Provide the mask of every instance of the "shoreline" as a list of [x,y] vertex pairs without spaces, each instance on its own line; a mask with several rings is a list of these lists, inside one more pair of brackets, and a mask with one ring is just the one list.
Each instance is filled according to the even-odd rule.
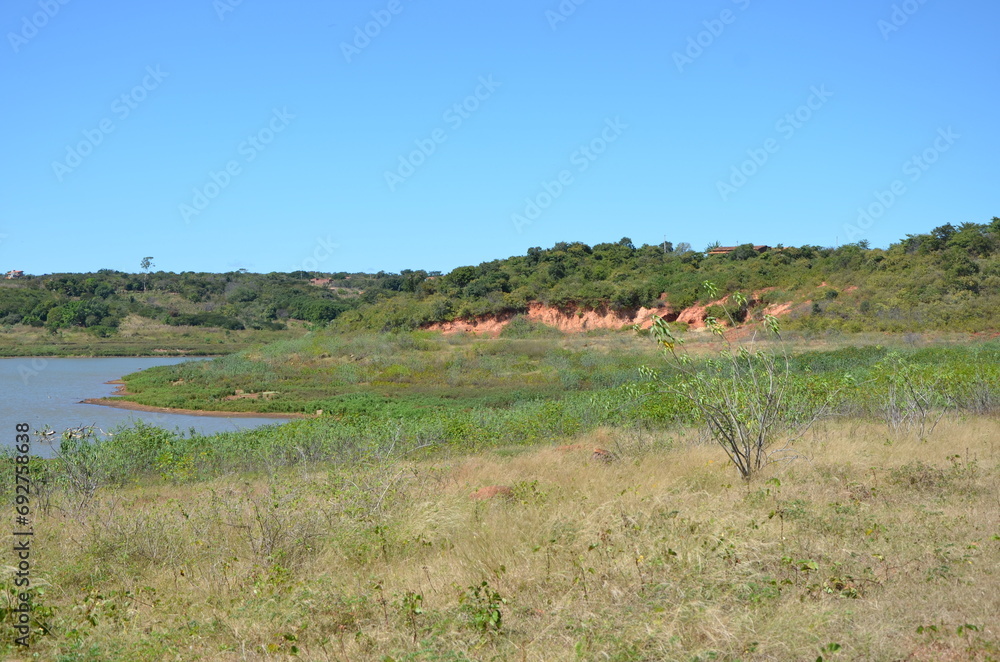
[[112,398],[88,398],[80,401],[80,404],[88,404],[151,413],[159,413],[230,418],[263,418],[286,419],[297,419],[312,418],[309,414],[302,413],[252,412],[241,412],[200,410],[160,407],[145,405],[129,401]]
[[258,412],[240,412],[209,410],[199,410],[179,408],[172,408],[146,405],[123,399],[121,397],[131,395],[126,389],[126,384],[123,378],[119,378],[103,382],[108,385],[115,385],[115,389],[111,397],[89,398],[80,401],[79,404],[87,404],[150,413],[158,413],[227,418],[297,419],[312,418],[309,414],[304,413]]
[[195,353],[193,351],[179,350],[175,353],[166,352],[160,353],[126,354],[29,354],[0,354],[0,359],[108,359],[119,358],[130,359],[157,358],[218,358],[229,355],[216,353],[207,354]]

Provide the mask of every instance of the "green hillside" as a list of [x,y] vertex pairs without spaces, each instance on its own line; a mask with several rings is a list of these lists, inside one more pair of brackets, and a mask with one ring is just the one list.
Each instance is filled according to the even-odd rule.
[[96,339],[119,336],[126,320],[143,320],[188,332],[195,327],[236,331],[282,332],[292,321],[344,330],[390,331],[415,329],[430,323],[494,315],[507,317],[527,311],[533,302],[569,311],[589,309],[627,313],[661,304],[676,314],[690,305],[710,303],[702,282],[713,281],[723,296],[734,292],[755,293],[749,316],[760,315],[765,306],[798,302],[785,328],[896,332],[938,330],[973,332],[995,329],[1000,321],[1000,217],[986,224],[943,225],[925,234],[911,235],[885,249],[869,248],[865,241],[833,248],[772,246],[759,251],[747,243],[726,254],[711,255],[682,244],[635,245],[628,239],[591,246],[578,242],[560,242],[548,249],[530,248],[526,254],[457,268],[445,275],[421,270],[371,274],[269,273],[168,273],[131,274],[110,270],[84,274],[53,274],[0,281],[0,328],[7,333],[30,326],[54,335],[82,331]]
[[926,234],[910,235],[886,249],[870,249],[865,241],[833,248],[811,246],[770,248],[759,253],[748,243],[725,255],[709,255],[684,245],[646,245],[636,248],[629,239],[595,245],[561,242],[549,249],[531,248],[526,255],[461,267],[438,279],[413,278],[423,272],[379,281],[377,290],[367,292],[359,307],[340,315],[337,325],[376,330],[411,329],[431,322],[524,312],[533,301],[564,309],[601,309],[628,311],[658,305],[661,295],[675,312],[696,303],[710,303],[702,282],[713,281],[722,294],[758,292],[760,304],[815,299],[819,285],[828,284],[807,309],[808,314],[785,322],[786,327],[854,331],[906,331],[929,330],[980,331],[997,327],[1000,314],[1000,217],[987,224],[943,225]]

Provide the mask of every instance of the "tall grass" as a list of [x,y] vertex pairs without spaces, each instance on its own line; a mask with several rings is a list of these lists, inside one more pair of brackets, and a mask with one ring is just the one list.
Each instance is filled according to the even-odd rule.
[[[361,465],[335,464],[257,477],[225,474],[204,482],[160,481],[98,493],[83,509],[69,510],[63,493],[36,517],[36,614],[50,634],[33,634],[31,652],[43,659],[80,660],[194,659],[219,660],[662,660],[990,660],[1000,655],[997,522],[998,428],[995,419],[945,419],[930,443],[908,433],[888,434],[880,423],[839,422],[820,426],[800,441],[803,460],[776,467],[744,487],[711,446],[686,433],[658,433],[652,451],[607,464],[590,461],[589,447],[628,447],[626,432],[606,427],[564,440],[584,446],[580,451],[542,447],[427,457],[371,456]],[[468,496],[479,487],[498,484],[512,487],[513,499],[478,503]]]

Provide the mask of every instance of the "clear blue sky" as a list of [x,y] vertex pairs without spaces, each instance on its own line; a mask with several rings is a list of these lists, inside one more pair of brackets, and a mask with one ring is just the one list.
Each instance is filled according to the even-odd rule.
[[[133,272],[148,254],[162,270],[230,271],[451,269],[566,241],[688,242],[700,250],[710,242],[831,245],[866,239],[876,247],[947,222],[984,221],[1000,213],[998,177],[1000,84],[1000,4],[992,0],[907,0],[863,0],[830,3],[750,0],[691,2],[580,0],[558,0],[355,0],[351,1],[177,0],[161,3],[67,0],[7,0],[0,11],[5,140],[0,172],[0,268],[42,273],[112,268]],[[859,209],[885,203],[881,215],[858,225]]]

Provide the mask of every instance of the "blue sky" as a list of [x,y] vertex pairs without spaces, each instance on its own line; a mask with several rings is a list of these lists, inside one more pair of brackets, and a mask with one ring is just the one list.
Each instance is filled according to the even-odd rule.
[[984,0],[845,0],[836,3],[727,0],[679,3],[595,0],[357,0],[349,1],[177,0],[167,3],[8,0],[0,11],[6,147],[0,163],[0,267],[43,273],[111,268],[136,272],[142,256],[154,256],[157,268],[172,271],[342,271],[447,270],[566,241],[688,242],[700,250],[710,242],[831,245],[864,239],[878,247],[947,222],[984,221],[1000,213],[998,177],[1000,82],[1000,3]]

